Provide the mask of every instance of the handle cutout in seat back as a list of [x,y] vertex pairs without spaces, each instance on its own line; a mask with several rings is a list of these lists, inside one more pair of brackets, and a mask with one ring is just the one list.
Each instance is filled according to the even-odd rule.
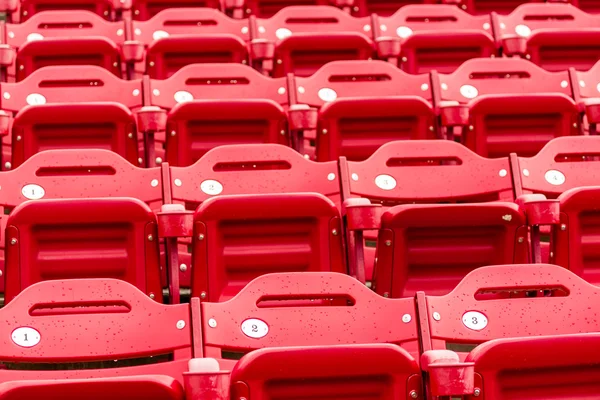
[[491,288],[481,289],[476,292],[474,296],[476,300],[480,301],[517,298],[560,297],[567,297],[570,295],[570,291],[563,286],[555,286],[539,287],[534,286],[530,287],[502,288]]
[[333,75],[328,78],[329,82],[362,82],[383,81],[390,81],[391,77],[386,74],[349,74],[347,75]]
[[297,307],[305,307],[309,308],[316,307],[351,307],[356,304],[355,299],[348,295],[330,294],[317,294],[313,295],[270,295],[263,296],[257,301],[256,306],[259,308],[274,308]]
[[85,88],[94,87],[104,87],[104,81],[97,79],[62,79],[60,80],[44,80],[39,83],[37,87],[44,88],[49,88],[72,87],[87,87]]
[[30,308],[29,315],[34,317],[41,316],[77,315],[102,314],[121,314],[131,312],[131,306],[127,303],[123,301],[82,301],[80,302],[70,302],[42,303],[36,304]]
[[232,162],[221,162],[214,165],[213,171],[218,172],[250,171],[265,170],[288,170],[292,168],[291,164],[289,162],[281,160],[275,160],[271,161],[254,161]]
[[397,157],[388,159],[385,166],[392,167],[424,166],[455,166],[462,165],[462,160],[457,157],[451,156],[444,156],[440,157]]
[[110,166],[62,166],[58,167],[41,167],[37,169],[36,176],[40,177],[63,176],[108,176],[116,174],[116,170]]

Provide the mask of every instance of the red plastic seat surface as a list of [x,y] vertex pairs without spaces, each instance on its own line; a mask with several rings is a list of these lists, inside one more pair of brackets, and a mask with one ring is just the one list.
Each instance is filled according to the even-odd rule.
[[23,22],[29,19],[38,13],[53,10],[66,10],[70,11],[75,10],[84,10],[92,12],[108,20],[115,20],[116,15],[121,11],[127,1],[113,0],[26,0],[21,0],[19,9],[18,22]]
[[134,39],[143,43],[146,49],[145,61],[137,67],[139,74],[144,72],[154,79],[165,79],[171,76],[178,70],[187,65],[197,63],[248,63],[248,50],[246,44],[249,38],[248,22],[244,20],[234,20],[215,9],[193,8],[170,8],[162,11],[149,20],[142,22],[135,21],[133,25]]
[[222,5],[220,0],[204,0],[200,1],[196,0],[178,0],[174,1],[172,0],[168,1],[158,0],[132,0],[132,16],[134,20],[145,21],[150,19],[162,11],[178,8],[202,7],[220,9]]
[[305,398],[334,397],[358,399],[388,398],[401,399],[410,399],[423,390],[419,387],[420,371],[415,360],[404,349],[388,344],[374,344],[372,345],[358,345],[323,347],[288,347],[257,350],[243,357],[232,371],[232,398],[237,400],[245,398],[275,399],[293,396],[301,396]]
[[311,76],[306,78],[295,77],[295,102],[319,109],[316,136],[316,160],[321,161],[337,160],[342,155],[351,160],[363,160],[372,154],[379,146],[393,140],[414,139],[437,139],[429,76],[425,74],[417,75],[409,75],[396,68],[392,64],[381,61],[339,61],[326,64]]
[[410,5],[401,8],[395,13],[388,17],[380,18],[375,27],[374,35],[376,39],[390,36],[399,38],[401,45],[401,50],[398,62],[399,67],[409,73],[425,73],[435,70],[441,73],[448,73],[457,69],[463,62],[472,58],[496,56],[497,51],[493,36],[490,15],[472,16],[454,5]]
[[510,14],[506,16],[496,16],[494,21],[496,37],[506,55],[516,55],[527,58],[536,64],[549,71],[562,71],[572,67],[578,70],[589,70],[600,58],[600,15],[588,14],[569,4],[524,4],[517,8]]
[[580,131],[577,106],[571,96],[572,92],[567,71],[553,73],[547,72],[524,60],[514,59],[473,59],[465,63],[453,73],[447,75],[439,74],[432,77],[436,106],[443,108],[463,108],[465,113],[464,119],[458,122],[450,121],[445,123],[449,130],[453,124],[464,124],[460,140],[469,148],[485,157],[504,157],[513,152],[523,156],[535,155],[551,138],[562,136],[577,135]]
[[318,193],[282,193],[269,194],[217,196],[203,202],[195,212],[192,260],[192,296],[201,296],[211,301],[224,301],[238,293],[249,281],[263,274],[273,272],[320,271],[346,272],[340,212],[332,201]]
[[6,284],[5,301],[9,302],[22,290],[39,281],[60,279],[101,277],[122,279],[133,284],[157,301],[161,301],[162,291],[159,278],[158,241],[156,216],[145,203],[133,198],[86,198],[80,199],[39,200],[26,202],[16,207],[8,218],[6,232],[8,246],[6,250]]

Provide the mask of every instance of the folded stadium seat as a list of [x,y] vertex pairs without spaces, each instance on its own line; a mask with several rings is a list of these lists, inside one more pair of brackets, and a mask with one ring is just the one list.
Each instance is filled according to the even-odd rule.
[[[373,212],[381,212],[393,205],[417,203],[481,203],[501,200],[510,202],[514,199],[508,158],[488,159],[478,156],[460,144],[450,141],[397,141],[383,145],[367,160],[360,162],[347,161],[343,156],[340,160],[340,176],[342,184],[343,202],[354,201],[358,198],[366,199],[373,204],[381,204],[381,210],[374,209]],[[356,269],[358,274],[362,274],[361,265],[363,261],[352,257],[365,257],[365,281],[372,282],[375,257],[375,246],[377,239],[379,225],[365,226],[366,220],[362,221],[355,227],[353,213],[347,206],[346,211],[349,216],[349,241],[359,243],[363,241],[363,228],[367,247],[353,247],[360,253],[356,255],[350,250],[350,270]],[[439,221],[454,219],[450,214]]]
[[6,400],[43,398],[48,399],[75,399],[83,397],[92,400],[104,399],[108,396],[113,399],[183,400],[183,374],[188,368],[188,361],[193,357],[190,312],[190,305],[163,305],[151,300],[144,294],[126,282],[109,279],[70,279],[72,280],[40,282],[26,289],[0,311],[8,323],[1,328],[0,351],[3,367],[0,371],[0,399]]
[[[185,67],[166,80],[152,80],[148,82],[146,104],[168,111],[166,118],[166,159],[172,166],[187,166],[192,164],[213,147],[228,144],[277,143],[287,145],[291,143],[284,106],[288,103],[285,78],[273,79],[263,76],[248,66],[237,64],[199,64]],[[163,139],[159,136],[156,143],[160,146]],[[156,146],[148,144],[147,149],[154,150]],[[149,160],[156,159],[150,154]]]
[[537,155],[528,158],[511,155],[515,193],[517,197],[523,194],[533,193],[542,194],[551,199],[555,199],[566,190],[584,186],[595,186],[600,185],[600,174],[596,169],[600,164],[600,136],[578,136],[576,137],[565,137],[553,139],[544,146]]
[[432,88],[436,106],[440,111],[442,124],[448,138],[459,140],[470,149],[485,157],[505,157],[513,152],[521,156],[533,156],[550,140],[555,137],[581,134],[577,106],[572,97],[572,91],[567,71],[550,73],[525,60],[503,58],[501,59],[474,59],[466,62],[452,74],[442,74],[432,73]]
[[[160,168],[137,168],[116,154],[106,150],[92,149],[84,152],[77,150],[57,150],[38,153],[14,170],[0,173],[0,184],[1,190],[0,203],[4,217],[0,218],[0,228],[3,233],[7,223],[7,215],[18,205],[28,200],[51,199],[114,197],[132,197],[142,200],[154,209],[158,209],[162,203],[162,180]],[[0,244],[0,292],[4,293],[4,279],[6,275],[4,265],[4,239]]]
[[322,347],[288,347],[257,350],[243,357],[231,372],[231,398],[236,400],[245,399],[268,399],[297,397],[306,398],[349,398],[363,400],[376,398],[387,399],[413,399],[418,398],[420,390],[415,384],[419,379],[421,372],[414,358],[404,350],[396,346],[387,344],[375,344],[371,345],[354,345]]
[[248,63],[248,51],[246,42],[249,38],[247,20],[234,20],[215,9],[201,8],[172,8],[160,12],[151,19],[143,22],[133,21],[133,39],[142,42],[146,48],[145,57],[135,68],[138,75],[145,73],[154,79],[165,79],[171,76],[178,70],[184,66],[196,63]]
[[[170,196],[165,198],[165,203],[184,203],[187,210],[194,210],[203,202],[217,195],[242,195],[308,192],[319,193],[327,197],[340,209],[340,183],[336,161],[317,163],[306,159],[291,148],[275,144],[251,144],[236,146],[220,146],[208,152],[194,164],[188,167],[171,167],[169,179],[165,192]],[[191,284],[191,255],[187,246],[190,242],[185,238],[179,238],[178,262],[174,263],[179,269],[181,287],[189,288]],[[176,268],[172,273],[178,273]]]
[[378,18],[374,16],[373,29],[373,35],[378,45],[379,57],[386,58],[382,52],[389,52],[389,45],[396,41],[400,41],[394,60],[400,68],[409,73],[426,73],[433,70],[443,73],[448,73],[457,69],[463,62],[472,58],[483,57],[492,57],[498,54],[492,31],[490,15],[473,16],[452,5],[410,5],[400,8],[393,16]]
[[578,70],[589,70],[600,58],[600,16],[586,13],[569,4],[524,4],[515,9],[511,14],[504,16],[496,15],[492,17],[493,21],[495,37],[504,54],[508,56],[519,56],[530,60],[548,71],[562,71],[572,67]]
[[223,301],[232,297],[255,277],[272,272],[317,271],[346,272],[345,256],[343,239],[344,233],[339,210],[331,200],[319,193],[275,193],[277,194],[220,195],[207,200],[200,205],[193,216],[194,228],[192,243],[192,296],[205,298],[209,301]]
[[[242,355],[257,349],[293,346],[329,346],[349,344],[366,344],[385,343],[398,345],[418,360],[419,350],[417,320],[414,299],[386,299],[374,293],[355,279],[346,275],[327,272],[302,272],[298,273],[281,273],[264,275],[252,281],[233,298],[225,303],[202,302],[199,309],[193,309],[192,319],[201,318],[202,344],[202,356],[218,359],[221,369],[230,369]],[[296,304],[299,299],[308,300],[300,307]]]
[[128,9],[131,5],[129,0],[36,0],[20,0],[20,4],[17,9],[18,12],[11,18],[10,22],[24,22],[34,15],[44,11],[57,10],[65,11],[78,10],[84,10],[92,12],[110,21],[119,20],[124,9]]
[[600,79],[598,79],[600,72],[600,60],[588,71],[584,72],[578,71],[570,67],[569,71],[573,85],[573,96],[578,106],[581,116],[581,122],[583,130],[592,135],[598,134],[598,123],[600,123]]
[[152,0],[132,0],[131,10],[132,18],[138,21],[147,21],[164,10],[176,8],[202,7],[220,9],[224,8],[224,3],[220,0],[178,0],[174,1]]
[[4,125],[4,156],[13,156],[4,160],[4,169],[16,168],[30,157],[41,151],[56,149],[78,149],[86,151],[93,148],[112,150],[136,165],[145,165],[143,142],[138,145],[138,132],[134,113],[141,108],[143,104],[141,80],[127,81],[121,80],[102,68],[94,66],[51,66],[35,71],[21,82],[13,83],[0,83],[0,107],[5,113],[2,117],[8,120],[10,115],[14,115],[11,130],[7,121]]
[[47,280],[103,277],[121,279],[131,283],[157,301],[162,301],[162,290],[160,281],[158,235],[156,216],[146,204],[137,199],[116,197],[108,198],[87,198],[81,199],[42,199],[23,203],[17,206],[8,217],[6,232],[6,278],[5,303],[10,302],[19,292],[37,282]]
[[269,19],[250,18],[250,33],[252,58],[255,67],[266,72],[272,71],[273,77],[281,77],[293,72],[296,76],[309,76],[328,62],[340,60],[367,60],[375,56],[372,38],[370,17],[356,18],[333,6],[292,6],[284,8]]
[[126,23],[122,22],[108,22],[101,17],[89,11],[48,11],[35,15],[27,21],[21,24],[3,24],[0,28],[4,31],[5,39],[3,48],[2,67],[7,73],[3,78],[9,81],[20,81],[24,79],[34,71],[46,66],[57,65],[96,65],[105,68],[117,76],[126,77],[126,63],[131,61],[132,54],[128,51],[124,51]]
[[422,322],[422,344],[424,353],[421,359],[422,369],[428,372],[428,385],[431,389],[431,396],[440,396],[494,399],[545,399],[554,398],[587,399],[594,398],[598,392],[598,334],[583,335],[579,333],[598,332],[599,325],[590,308],[600,293],[598,288],[585,282],[565,269],[557,266],[540,264],[487,267],[472,271],[452,293],[442,297],[418,295],[418,307]]
[[[369,157],[379,146],[390,141],[402,139],[437,139],[436,116],[433,109],[429,74],[408,75],[389,63],[381,61],[338,61],[326,64],[309,78],[295,77],[289,90],[292,104],[303,104],[318,109],[316,129],[316,160],[321,161],[336,160],[342,155],[351,160],[363,160]],[[304,135],[307,141],[313,140],[315,136],[314,131],[307,131]],[[303,149],[298,149],[305,154],[310,154],[311,150],[310,142],[305,144]]]
[[550,262],[565,267],[594,285],[600,285],[600,275],[598,271],[598,253],[600,248],[597,238],[599,215],[597,204],[600,199],[600,187],[597,183],[596,186],[590,186],[574,188],[566,191],[557,198],[560,205],[560,223],[553,227],[550,243]]

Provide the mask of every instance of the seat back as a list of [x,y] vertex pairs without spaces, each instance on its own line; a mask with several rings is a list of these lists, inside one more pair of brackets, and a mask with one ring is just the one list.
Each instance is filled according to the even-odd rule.
[[461,2],[464,4],[463,9],[472,14],[476,15],[489,14],[493,12],[501,14],[508,14],[521,4],[528,3],[540,3],[545,1],[543,0],[465,0]]
[[318,161],[338,160],[339,156],[344,156],[351,160],[362,160],[372,154],[379,146],[392,140],[407,139],[436,139],[436,119],[431,102],[432,97],[428,74],[409,75],[396,68],[392,64],[381,61],[339,61],[326,64],[314,74],[308,78],[294,77],[295,93],[290,95],[295,96],[294,102],[320,108],[317,126],[316,152]]
[[144,71],[153,79],[164,79],[170,77],[181,68],[187,65],[197,63],[248,63],[248,55],[246,42],[249,38],[247,20],[235,20],[228,17],[216,9],[194,8],[173,8],[163,10],[148,21],[133,21],[135,39],[141,41],[147,48]]
[[118,76],[122,76],[120,45],[125,41],[125,31],[126,27],[124,22],[109,22],[92,12],[75,10],[67,13],[60,11],[50,11],[37,14],[22,24],[6,24],[5,28],[8,33],[6,43],[18,49],[15,64],[9,71],[9,79],[22,80],[36,70],[45,66],[58,65],[95,65],[103,67]]
[[[519,55],[526,57],[536,64],[549,71],[562,71],[572,67],[579,70],[588,70],[599,60],[600,40],[600,16],[589,14],[569,4],[523,4],[506,16],[494,15],[494,21],[496,36],[505,49],[505,53],[511,51],[511,45],[507,40],[517,43],[521,41],[518,51]],[[577,42],[577,46],[572,45]]]
[[[494,339],[554,335],[563,335],[598,331],[598,320],[589,317],[591,301],[600,295],[598,287],[589,284],[566,269],[555,265],[540,264],[518,265],[492,266],[476,269],[464,278],[460,284],[449,294],[442,296],[426,296],[424,302],[419,304],[419,310],[427,322],[426,326],[431,340],[424,340],[423,349],[456,349],[463,352],[469,348]],[[566,319],[571,323],[563,323]]]
[[432,141],[415,141],[390,142],[382,146],[369,159],[359,162],[341,160],[340,165],[344,198],[358,197],[369,198],[372,202],[387,205],[393,205],[410,203],[481,202],[512,199],[512,185],[508,158],[489,159],[481,157],[459,144],[448,140]]
[[342,227],[339,211],[331,200],[317,193],[281,193],[275,194],[218,196],[201,203],[194,216],[194,230],[192,260],[192,294],[213,301],[223,301],[229,299],[254,278],[269,272],[324,271],[345,272]]
[[[6,389],[15,396],[5,395],[4,399],[22,398],[16,394],[29,395],[43,391],[44,397],[64,390],[67,398],[72,398],[75,389],[79,387],[83,394],[102,387],[101,393],[115,393],[117,400],[137,389],[135,396],[152,388],[166,397],[151,395],[150,399],[181,399],[183,380],[182,376],[192,355],[192,338],[189,304],[164,305],[152,300],[127,282],[111,279],[70,279],[61,281],[46,281],[31,285],[0,311],[11,323],[3,325],[0,352],[5,367],[0,372],[1,382],[20,381],[14,385],[3,384],[2,393]],[[140,340],[140,332],[144,332],[144,340]],[[90,394],[91,398],[98,399],[98,395]]]
[[416,398],[422,391],[420,384],[420,371],[416,362],[406,351],[393,345],[385,344],[374,344],[370,345],[354,345],[323,347],[286,347],[257,350],[243,357],[232,371],[232,399],[249,398],[273,399],[291,396],[302,396],[306,398],[318,398],[324,395],[335,397],[358,399],[388,398],[407,399]]
[[443,106],[447,101],[457,102],[468,107],[468,125],[462,134],[462,141],[468,147],[484,157],[504,157],[513,151],[522,156],[530,156],[535,154],[550,140],[555,137],[579,134],[578,111],[573,99],[567,71],[549,73],[524,60],[512,59],[475,59],[466,62],[452,74],[434,76],[433,83],[434,94],[437,106]]
[[596,171],[595,167],[599,165],[600,149],[600,137],[594,136],[560,137],[549,141],[538,154],[530,158],[511,156],[512,167],[514,171],[515,191],[517,196],[527,193],[538,193],[543,194],[548,198],[556,198],[565,191],[579,187],[600,185],[600,176]]
[[418,290],[433,295],[449,293],[469,271],[488,265],[523,263],[528,261],[528,246],[526,220],[522,211],[514,203],[495,202],[482,204],[399,205],[391,208],[383,214],[377,245],[377,261],[375,267],[375,290],[384,296],[399,297],[412,297]]
[[267,19],[256,19],[254,25],[250,26],[251,39],[263,39],[275,43],[273,76],[280,77],[290,73],[300,76],[309,76],[315,72],[322,66],[328,62],[340,60],[366,60],[372,57],[374,49],[369,31],[370,18],[356,18],[335,7],[329,6],[291,6],[281,9],[278,13]]
[[560,225],[554,228],[551,243],[550,262],[564,267],[591,283],[596,285],[600,283],[600,275],[597,271],[598,260],[597,251],[597,237],[596,233],[599,228],[599,213],[596,205],[600,198],[600,185],[569,189],[558,197],[560,204]]
[[172,167],[170,171],[171,182],[169,182],[172,201],[186,203],[188,209],[194,209],[203,202],[215,196],[221,195],[266,194],[302,192],[320,193],[333,201],[336,205],[340,205],[340,182],[337,169],[337,161],[319,163],[308,160],[290,147],[274,144],[221,146],[209,151],[194,164],[188,167]]
[[[399,345],[414,356],[418,354],[418,333],[414,299],[387,299],[379,296],[355,279],[347,275],[328,272],[302,272],[269,274],[261,276],[252,281],[233,298],[223,303],[203,302],[201,306],[204,357],[218,358],[222,367],[235,362],[231,359],[261,348],[296,346],[328,346],[350,344],[388,343]],[[303,300],[303,304],[299,306],[298,302]]]
[[221,3],[217,0],[205,0],[201,1],[193,0],[181,0],[165,2],[161,0],[132,0],[132,16],[134,20],[141,21],[146,21],[152,18],[164,10],[168,10],[176,8],[204,7],[217,9],[221,8]]
[[[600,335],[596,333],[584,334],[562,335],[524,338],[511,338],[491,340],[479,346],[468,355],[466,361],[474,363],[475,376],[474,383],[487,398],[494,399],[504,398],[508,392],[513,398],[546,399],[556,396],[563,396],[575,399],[583,399],[593,397],[598,390],[598,381],[600,377],[597,366],[598,354],[596,350],[600,342]],[[503,356],[511,353],[510,360]]]
[[26,202],[16,207],[8,218],[6,232],[6,284],[5,301],[9,302],[21,291],[35,283],[46,280],[105,277],[121,279],[130,283],[158,301],[163,298],[159,277],[157,222],[156,217],[147,205],[134,198],[86,198],[76,199],[39,200]]
[[401,49],[399,65],[403,70],[409,73],[425,73],[435,70],[442,73],[450,73],[460,66],[463,62],[472,58],[493,56],[497,53],[491,26],[491,20],[489,15],[475,16],[468,14],[455,5],[441,5],[409,5],[401,8],[391,16],[379,19],[379,27],[375,26],[374,37],[398,37],[401,41]]
[[166,148],[166,157],[171,165],[180,166],[191,165],[211,149],[220,145],[238,144],[274,143],[289,145],[290,139],[287,124],[287,118],[283,107],[287,102],[284,79],[272,80],[245,66],[239,65],[215,64],[217,65],[196,65],[185,67],[166,81],[152,80],[150,84],[152,89],[151,104],[170,109],[167,121]]
[[35,15],[39,13],[52,10],[61,11],[84,10],[92,12],[108,20],[114,20],[117,13],[122,11],[124,2],[109,0],[86,0],[84,1],[78,0],[23,0],[20,2],[19,15],[19,21],[23,22]]

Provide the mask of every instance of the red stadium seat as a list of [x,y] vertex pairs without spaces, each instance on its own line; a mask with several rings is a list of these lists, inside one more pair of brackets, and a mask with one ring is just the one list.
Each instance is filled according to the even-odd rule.
[[572,67],[578,70],[589,70],[600,58],[600,16],[588,14],[568,4],[524,4],[506,16],[494,16],[494,23],[495,35],[505,55],[525,57],[548,71],[562,71]]
[[134,20],[143,21],[147,21],[164,10],[168,10],[178,8],[202,7],[219,9],[222,8],[222,0],[204,0],[200,1],[196,0],[179,0],[166,2],[161,0],[132,0],[132,16]]
[[374,273],[375,289],[379,294],[392,297],[414,296],[417,291],[424,291],[428,294],[439,295],[449,293],[461,280],[471,270],[488,265],[523,263],[528,261],[528,248],[526,220],[524,213],[514,203],[494,202],[482,204],[403,205],[392,207],[383,214],[377,245],[377,260]]
[[[509,160],[505,158],[499,159],[486,159],[478,156],[460,144],[450,141],[398,141],[383,145],[367,160],[360,162],[347,161],[344,157],[340,161],[340,172],[344,202],[357,197],[370,200],[372,204],[382,204],[384,208],[400,204],[423,203],[476,203],[501,200],[513,201]],[[375,255],[375,247],[378,231],[368,231],[364,234],[367,241],[364,250],[366,274],[366,280],[371,281]],[[362,240],[362,230],[351,230],[350,234],[359,244]],[[352,260],[350,266],[354,261],[360,266],[360,260]]]
[[448,138],[454,138],[455,126],[460,128],[460,141],[479,155],[490,157],[504,157],[513,152],[521,156],[530,156],[535,154],[553,137],[576,135],[580,133],[577,107],[571,96],[572,92],[567,71],[553,73],[547,72],[524,60],[516,59],[474,59],[466,62],[454,73],[446,75],[434,73],[432,77],[434,95]]
[[560,205],[560,225],[554,227],[550,245],[550,262],[565,267],[592,284],[596,285],[600,284],[600,275],[598,271],[598,248],[597,233],[599,226],[598,221],[599,216],[597,204],[600,198],[600,185],[596,184],[596,186],[580,187],[568,190],[558,197]]
[[127,58],[121,49],[125,39],[126,24],[122,22],[109,22],[97,15],[88,11],[49,11],[35,15],[23,24],[5,24],[2,28],[6,33],[6,44],[15,50],[16,55],[8,67],[8,79],[21,81],[37,69],[52,65],[94,65],[101,66],[117,76],[125,76]]
[[600,136],[578,136],[576,137],[566,137],[553,139],[536,155],[530,158],[518,157],[512,154],[511,159],[515,183],[515,192],[517,197],[522,194],[531,193],[543,194],[548,198],[555,199],[566,190],[584,186],[595,186],[600,185],[600,175],[595,168],[599,166],[600,148]]
[[389,17],[375,18],[373,34],[376,40],[388,41],[397,36],[401,43],[397,61],[400,68],[409,73],[426,73],[433,70],[443,73],[448,73],[457,69],[463,62],[472,58],[494,56],[497,52],[492,33],[491,20],[489,16],[473,16],[452,5],[412,5],[403,7]]
[[290,89],[293,102],[299,104],[305,104],[318,109],[316,144],[316,160],[321,161],[336,160],[342,155],[351,160],[363,160],[369,157],[379,146],[390,141],[404,139],[437,139],[436,124],[436,116],[433,109],[429,76],[425,74],[419,75],[407,75],[389,63],[381,61],[340,61],[326,64],[309,78],[295,77],[294,81],[295,91]]
[[[386,343],[398,345],[415,357],[419,352],[417,321],[414,299],[386,299],[377,295],[356,280],[346,275],[331,273],[302,272],[298,273],[264,275],[254,280],[235,297],[228,301],[220,303],[202,302],[201,309],[193,314],[194,319],[201,312],[203,356],[218,359],[222,369],[228,369],[242,355],[261,348],[296,346],[332,346],[336,345]],[[309,301],[299,307],[298,300]]]
[[342,0],[336,0],[332,1],[328,0],[298,0],[282,2],[275,0],[246,0],[239,6],[239,10],[234,10],[234,15],[238,12],[240,17],[244,17],[248,15],[253,15],[259,18],[270,18],[278,12],[287,7],[294,6],[330,6],[337,3],[344,4],[349,2]]
[[44,150],[73,148],[78,149],[98,148],[112,150],[136,165],[143,165],[143,146],[142,152],[138,149],[136,120],[132,111],[141,108],[143,101],[141,80],[123,81],[102,68],[93,66],[54,66],[38,70],[19,83],[0,83],[2,97],[0,101],[1,109],[15,115],[9,140],[5,141],[7,146],[12,146],[12,159],[5,160],[10,163],[4,167],[17,167],[34,154]]
[[205,201],[199,206],[194,215],[194,233],[192,247],[192,296],[205,298],[209,301],[224,301],[234,296],[250,281],[258,276],[271,272],[318,271],[346,272],[342,224],[340,213],[334,203],[323,195],[315,193],[282,193],[249,195],[217,196]]
[[166,119],[166,159],[171,165],[178,166],[191,165],[210,149],[225,144],[276,143],[288,145],[290,141],[287,125],[287,117],[283,106],[287,104],[286,86],[285,79],[271,79],[261,75],[247,66],[232,64],[207,64],[186,66],[166,81],[152,80],[149,84],[147,104],[170,110]]
[[495,12],[501,14],[508,14],[521,4],[530,3],[542,3],[546,0],[460,0],[456,2],[452,0],[447,0],[446,2],[451,4],[455,3],[459,3],[460,7],[471,14],[478,15],[491,14],[489,13]]
[[[188,210],[195,210],[198,205],[214,196],[223,195],[241,195],[304,192],[317,192],[327,197],[339,207],[341,203],[340,198],[340,187],[336,161],[317,163],[306,159],[289,147],[273,144],[249,144],[251,145],[221,146],[209,151],[194,164],[188,167],[171,167],[167,191],[170,196],[165,202],[184,203]],[[180,270],[181,287],[190,287],[190,265],[191,255],[186,246],[187,240],[180,238],[179,255],[179,263],[185,267]]]
[[249,39],[248,26],[248,20],[233,20],[215,9],[191,8],[173,8],[162,11],[149,20],[143,22],[133,21],[133,27],[134,39],[143,43],[146,49],[145,60],[136,68],[138,74],[146,72],[152,79],[165,79],[171,76],[181,68],[187,65],[197,63],[248,63],[248,51],[246,43]]
[[[282,77],[291,72],[299,76],[309,76],[315,72],[322,66],[328,62],[339,60],[365,60],[374,57],[374,49],[370,31],[370,18],[354,18],[341,10],[331,6],[291,6],[283,9],[269,19],[250,19],[250,35],[254,47],[263,49],[264,61],[262,65],[265,70],[271,70],[274,77]],[[271,46],[267,52],[266,46]]]
[[8,218],[6,232],[6,280],[5,301],[10,302],[19,292],[35,283],[46,280],[101,277],[122,279],[133,284],[152,298],[162,301],[162,289],[160,284],[157,221],[150,208],[139,200],[131,198],[86,198],[82,199],[39,200],[26,202],[16,207]]
[[355,345],[324,347],[286,347],[257,350],[243,357],[231,372],[232,399],[249,398],[270,399],[301,396],[301,398],[320,398],[327,397],[363,400],[376,398],[389,399],[415,399],[421,391],[419,385],[421,372],[414,358],[404,350],[396,346],[388,344],[375,344],[371,345]]
[[[419,309],[427,320],[423,334],[423,348],[422,367],[429,371],[430,387],[446,390],[444,383],[455,387],[470,380],[471,386],[467,392],[444,394],[452,397],[468,394],[493,399],[517,398],[522,399],[545,399],[566,393],[565,389],[574,388],[565,397],[582,399],[593,397],[596,392],[597,374],[591,375],[590,363],[597,364],[597,356],[593,346],[584,352],[582,346],[597,343],[598,339],[588,335],[576,336],[570,335],[598,331],[598,320],[590,316],[590,301],[600,295],[597,287],[588,284],[563,268],[551,265],[512,265],[481,268],[469,274],[453,292],[442,297],[428,296],[420,298]],[[435,368],[435,363],[428,365],[428,359],[436,354],[432,350],[454,349],[466,363],[462,364],[455,360],[455,372],[464,371],[461,381],[450,381],[444,377],[457,376],[452,371],[452,362]]]
[[187,371],[188,360],[193,357],[190,312],[190,305],[163,305],[151,300],[144,294],[126,282],[108,279],[71,279],[73,280],[40,282],[26,289],[1,311],[2,315],[12,322],[1,327],[0,352],[4,368],[0,369],[0,398],[6,400],[39,398],[56,399],[75,399],[84,396],[90,399],[101,399],[108,395],[115,399],[183,400],[183,372]]
[[392,15],[400,8],[408,5],[419,4],[435,4],[439,3],[439,0],[353,0],[351,4],[355,5],[352,8],[352,12],[355,16],[366,17],[374,13],[380,16],[388,16]]

